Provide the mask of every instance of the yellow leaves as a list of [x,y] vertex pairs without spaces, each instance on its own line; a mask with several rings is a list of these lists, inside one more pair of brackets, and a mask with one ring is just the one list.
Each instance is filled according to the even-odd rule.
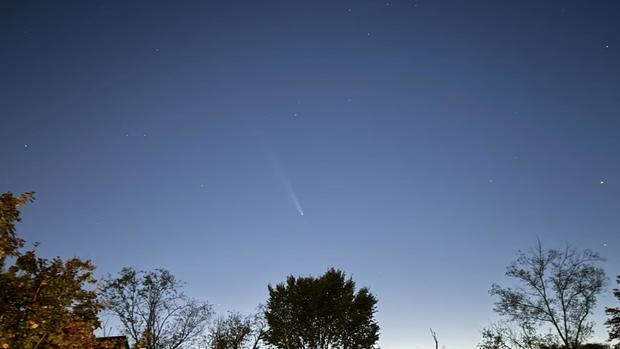
[[34,200],[34,192],[27,192],[17,197],[16,196],[15,205],[18,208],[23,206],[30,202],[33,202]]
[[0,194],[0,268],[0,298],[3,302],[0,306],[0,349],[27,348],[62,348],[66,349],[85,348],[94,343],[95,339],[93,332],[99,325],[97,314],[104,306],[97,300],[97,293],[90,290],[96,282],[93,273],[94,267],[90,261],[72,258],[65,261],[59,257],[50,260],[38,257],[36,248],[23,252],[25,241],[16,235],[16,225],[20,220],[20,210],[34,198],[31,192],[17,197],[9,193]]

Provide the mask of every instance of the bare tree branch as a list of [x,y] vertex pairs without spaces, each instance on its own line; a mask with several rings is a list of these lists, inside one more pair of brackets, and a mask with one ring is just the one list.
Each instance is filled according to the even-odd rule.
[[123,327],[123,331],[131,340],[135,346],[147,349],[179,349],[191,344],[203,333],[212,315],[212,310],[209,304],[190,299],[181,292],[183,285],[170,272],[160,269],[148,272],[137,272],[130,268],[124,268],[116,279],[108,279],[105,283],[102,294],[102,298],[112,313],[119,318]]
[[[513,336],[514,332],[505,330],[486,333],[486,345],[494,345],[498,347],[511,344],[519,348],[530,339],[546,337],[536,334],[537,325],[548,324],[553,329],[555,334],[565,348],[570,349],[579,347],[592,333],[592,324],[586,320],[596,305],[596,298],[603,289],[605,278],[604,271],[595,264],[603,260],[598,254],[589,250],[581,251],[568,246],[562,250],[544,250],[540,241],[536,248],[528,253],[519,252],[517,259],[507,267],[506,275],[521,285],[517,288],[502,287],[496,284],[492,285],[491,294],[499,297],[494,310],[499,314],[505,316],[520,329],[521,335]],[[507,340],[499,340],[497,336],[512,336]],[[554,336],[547,336],[548,340]]]

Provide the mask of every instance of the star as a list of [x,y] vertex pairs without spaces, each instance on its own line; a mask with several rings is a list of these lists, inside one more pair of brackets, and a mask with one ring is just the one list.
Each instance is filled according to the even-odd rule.
[[493,183],[495,181],[493,179],[489,179],[488,181],[489,183]]
[[602,185],[606,184],[605,183],[605,181],[604,180],[600,180],[599,184],[600,183]]
[[602,245],[603,247],[607,247],[607,243],[603,243]]
[[609,47],[609,45],[607,44],[605,44],[605,48],[608,49]]
[[293,113],[293,116],[296,117],[298,116],[298,113],[294,112],[296,113]]
[[24,144],[24,148],[28,148],[29,145],[28,144]]

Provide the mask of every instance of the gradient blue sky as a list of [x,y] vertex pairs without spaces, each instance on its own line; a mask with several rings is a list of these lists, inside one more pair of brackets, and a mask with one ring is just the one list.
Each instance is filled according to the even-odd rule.
[[[20,233],[30,241],[40,241],[42,254],[92,258],[101,275],[128,266],[146,269],[164,267],[189,283],[187,293],[214,303],[217,310],[250,311],[267,297],[266,284],[282,281],[286,275],[318,275],[331,266],[341,268],[377,295],[382,348],[421,349],[433,345],[427,328],[434,327],[447,349],[475,348],[482,328],[495,318],[488,290],[493,282],[502,282],[505,265],[539,238],[549,248],[568,244],[598,250],[609,260],[603,265],[611,277],[620,273],[620,68],[620,1],[23,1],[9,0],[0,2],[0,191],[37,191],[37,202],[27,209]],[[605,337],[601,307],[596,312],[597,339]],[[300,216],[291,195],[295,194],[305,214]],[[614,304],[607,293],[600,305]]]

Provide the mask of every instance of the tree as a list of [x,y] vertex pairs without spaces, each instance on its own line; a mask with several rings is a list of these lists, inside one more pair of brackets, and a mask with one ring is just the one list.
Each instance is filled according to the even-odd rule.
[[20,208],[34,199],[34,193],[27,193],[16,197],[9,193],[0,195],[0,348],[84,348],[95,344],[94,330],[100,325],[97,315],[102,308],[94,289],[95,280],[92,275],[94,268],[91,262],[73,258],[64,261],[58,257],[51,260],[38,257],[35,250],[22,251],[25,241],[16,235],[16,223],[20,221]]
[[103,287],[102,296],[103,302],[114,315],[118,317],[125,333],[137,348],[152,349],[171,349],[184,348],[190,345],[202,335],[212,315],[211,305],[187,297],[182,291],[183,283],[177,280],[169,271],[161,269],[147,272],[135,270],[131,268],[123,268],[117,278],[106,280]]
[[264,316],[264,307],[260,306],[257,313],[244,316],[239,313],[231,312],[225,317],[216,320],[212,328],[209,336],[211,349],[258,349],[264,337],[265,331],[267,325]]
[[[559,344],[567,349],[578,348],[592,333],[593,324],[588,319],[603,288],[605,279],[604,271],[595,264],[603,259],[595,252],[586,249],[582,251],[569,247],[562,250],[544,250],[539,242],[537,248],[528,253],[519,252],[517,259],[507,267],[506,275],[516,281],[519,286],[515,288],[505,288],[496,284],[492,285],[491,294],[499,297],[494,310],[506,318],[514,330],[507,333],[505,329],[494,332],[509,338],[501,343],[509,347],[530,348],[543,344]],[[552,333],[546,335],[539,333],[540,326],[546,324]]]
[[522,321],[518,322],[510,321],[501,321],[491,325],[491,326],[482,330],[482,342],[477,346],[481,349],[544,349],[542,348],[550,349],[549,344],[555,345],[555,339],[552,333],[548,333],[542,334],[538,332],[538,327],[530,321]]
[[289,276],[286,281],[273,287],[268,285],[269,297],[265,314],[269,328],[265,336],[266,342],[280,349],[367,349],[375,347],[379,334],[379,327],[374,318],[377,300],[366,287],[356,292],[355,282],[350,278],[346,280],[343,272],[332,268],[319,278]]
[[29,192],[17,197],[10,193],[5,193],[0,196],[0,267],[4,267],[6,257],[16,257],[20,255],[19,250],[24,245],[25,241],[17,236],[15,224],[21,220],[19,208],[34,200],[34,193]]
[[[620,340],[620,308],[616,307],[606,308],[606,314],[610,317],[606,323],[610,329],[609,340]],[[614,296],[620,301],[620,289],[617,288],[613,290]],[[620,276],[617,276],[616,281],[620,285]]]

